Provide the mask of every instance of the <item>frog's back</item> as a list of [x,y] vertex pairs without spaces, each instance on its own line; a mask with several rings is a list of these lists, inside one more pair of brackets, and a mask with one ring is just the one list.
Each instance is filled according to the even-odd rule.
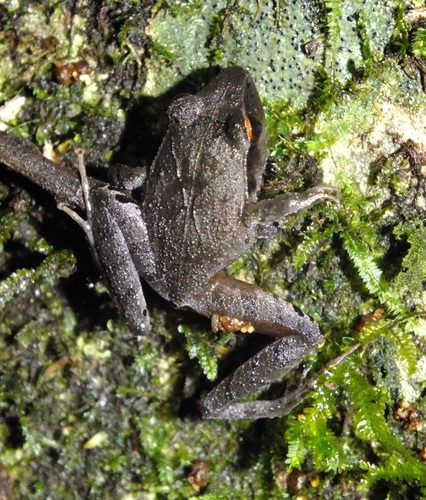
[[[213,137],[209,131],[209,122],[203,128],[204,133],[188,151],[184,144],[175,139],[172,148],[170,143],[163,144],[161,155],[161,166],[155,161],[146,185],[142,207],[153,254],[157,256],[157,275],[154,279],[153,288],[161,288],[161,294],[181,307],[186,296],[203,287],[212,276],[229,262],[241,255],[248,242],[247,229],[243,223],[243,213],[246,203],[247,181],[239,151],[230,147],[226,148],[219,137]],[[166,152],[163,148],[170,148]]]
[[146,224],[152,253],[157,259],[154,276],[147,276],[141,271],[149,283],[163,296],[179,306],[187,305],[187,298],[203,288],[213,275],[243,253],[254,237],[254,228],[248,224],[244,213],[249,203],[255,201],[264,167],[266,155],[266,138],[263,108],[252,79],[242,67],[224,69],[214,80],[195,96],[186,95],[175,100],[169,108],[170,123],[165,137],[147,178],[141,202],[141,207]]

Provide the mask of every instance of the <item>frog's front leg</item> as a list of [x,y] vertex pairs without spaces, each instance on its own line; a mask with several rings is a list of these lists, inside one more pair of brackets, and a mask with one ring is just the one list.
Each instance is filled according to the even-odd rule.
[[289,215],[293,214],[305,209],[309,208],[318,203],[325,201],[331,201],[339,205],[339,200],[335,195],[339,195],[339,190],[331,186],[321,184],[300,193],[290,192],[281,194],[271,199],[260,200],[249,206],[247,214],[248,222],[254,224],[267,225],[280,222]]
[[198,312],[227,322],[227,318],[237,318],[258,332],[277,336],[281,338],[265,348],[239,368],[209,393],[203,403],[203,415],[208,418],[256,418],[268,416],[277,416],[276,412],[283,415],[289,412],[298,402],[292,403],[290,398],[287,402],[280,401],[279,410],[273,410],[273,402],[265,401],[238,403],[240,399],[267,388],[270,384],[281,378],[292,369],[297,366],[304,357],[318,346],[323,340],[317,324],[308,316],[284,300],[256,286],[217,274],[211,281],[203,299],[198,305]]

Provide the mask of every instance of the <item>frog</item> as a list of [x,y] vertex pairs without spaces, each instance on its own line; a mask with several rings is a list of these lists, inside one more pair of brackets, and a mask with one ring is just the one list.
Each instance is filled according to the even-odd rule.
[[169,124],[157,154],[150,168],[133,169],[129,167],[114,169],[109,183],[88,177],[82,151],[78,151],[78,171],[55,163],[42,156],[34,144],[6,132],[0,132],[0,163],[25,176],[52,194],[58,206],[82,227],[105,284],[130,330],[138,335],[149,335],[151,323],[142,285],[142,281],[176,308],[189,309],[210,319],[213,331],[255,332],[272,336],[274,340],[211,390],[199,407],[204,418],[232,419],[277,417],[287,414],[310,388],[309,384],[276,400],[246,400],[282,378],[324,341],[319,326],[311,317],[284,299],[256,285],[235,279],[224,272],[227,266],[250,249],[260,236],[283,224],[286,218],[321,202],[339,202],[336,188],[322,184],[300,192],[284,192],[272,198],[259,199],[267,160],[267,135],[264,109],[254,81],[246,69],[237,65],[223,69],[199,93],[179,95],[168,107]]

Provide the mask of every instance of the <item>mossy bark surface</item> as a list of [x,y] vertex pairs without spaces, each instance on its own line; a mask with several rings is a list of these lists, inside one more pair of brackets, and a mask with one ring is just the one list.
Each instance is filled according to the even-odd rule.
[[341,189],[341,207],[324,204],[287,220],[273,240],[262,241],[227,270],[236,277],[256,283],[296,304],[318,321],[326,341],[293,375],[270,390],[267,397],[278,397],[358,342],[362,346],[340,365],[319,376],[315,390],[287,417],[271,420],[230,422],[201,420],[196,404],[214,383],[260,347],[264,340],[255,336],[213,335],[206,319],[175,309],[151,292],[146,293],[153,321],[153,335],[136,339],[120,319],[100,279],[81,229],[56,207],[50,195],[0,165],[0,496],[19,498],[301,498],[418,498],[426,495],[425,383],[426,293],[425,211],[426,207],[426,37],[423,2],[381,0],[335,1],[111,1],[49,2],[0,0],[0,129],[27,137],[52,159],[76,167],[75,146],[84,146],[89,173],[104,180],[109,164],[150,165],[167,125],[167,106],[176,94],[198,91],[220,67],[238,64],[248,68],[257,84],[267,111],[270,157],[262,197],[270,197],[287,190],[302,190],[323,181]]

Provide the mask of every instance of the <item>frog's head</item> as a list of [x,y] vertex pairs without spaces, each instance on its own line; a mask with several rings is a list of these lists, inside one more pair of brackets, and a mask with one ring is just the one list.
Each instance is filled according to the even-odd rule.
[[267,141],[265,117],[262,104],[254,82],[246,70],[241,67],[235,66],[223,70],[205,87],[196,95],[184,95],[177,97],[169,107],[169,117],[183,131],[188,131],[196,122],[199,126],[200,120],[204,122],[203,131],[210,129],[211,134],[217,138],[226,141],[233,150],[237,150],[243,153],[247,173],[248,191],[249,198],[255,198],[260,188],[267,154],[266,145]]

